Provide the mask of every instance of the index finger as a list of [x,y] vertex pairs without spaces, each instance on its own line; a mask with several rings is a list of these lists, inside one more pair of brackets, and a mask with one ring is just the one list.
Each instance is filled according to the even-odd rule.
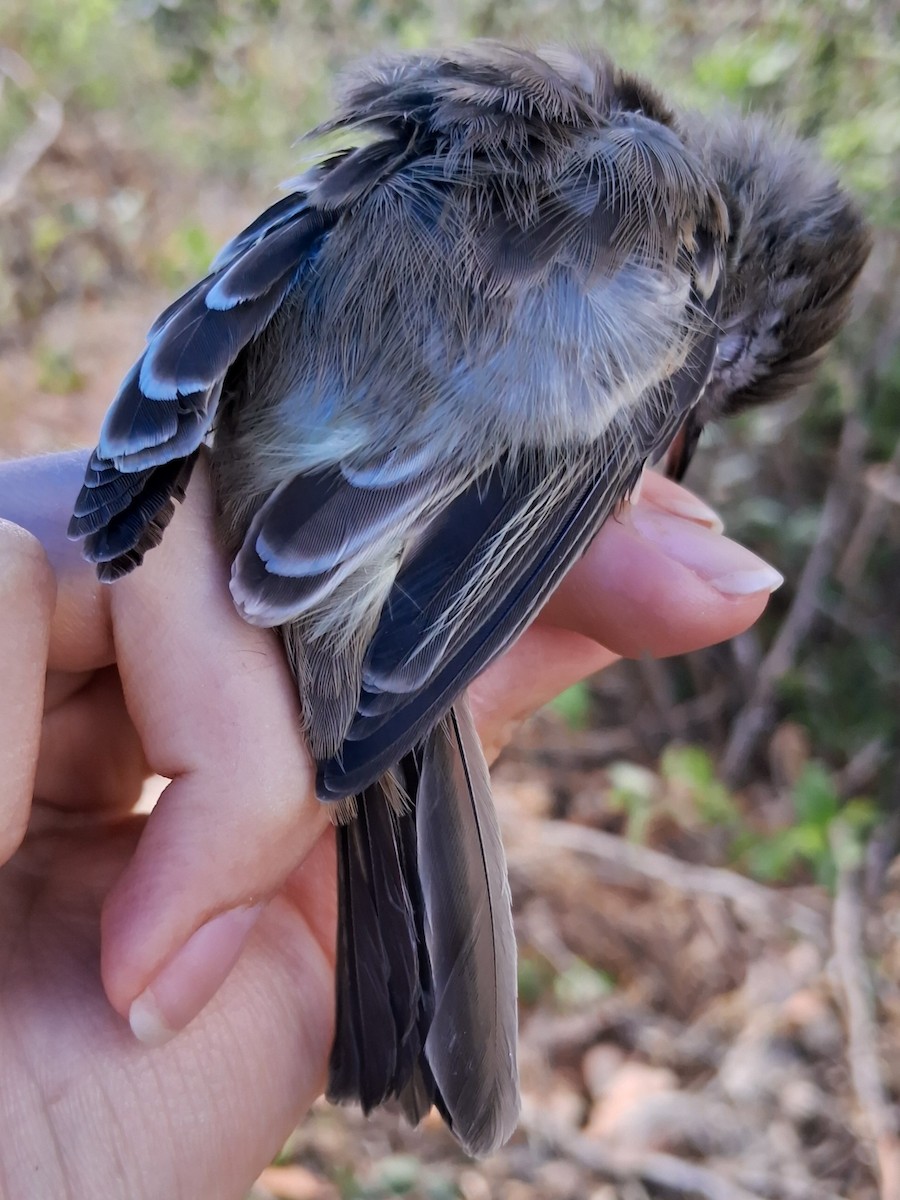
[[275,892],[320,837],[329,817],[314,795],[314,772],[304,743],[296,690],[276,636],[245,623],[234,609],[227,586],[228,568],[216,546],[209,481],[202,461],[161,545],[140,569],[112,586],[102,585],[64,532],[84,472],[85,454],[72,454],[0,466],[0,510],[19,516],[42,539],[60,582],[50,650],[51,667],[74,672],[94,670],[115,660],[126,705],[151,769],[172,780],[149,818],[134,855],[107,900],[104,914],[103,977],[111,1001],[122,1013],[191,935],[221,912],[257,905]]
[[83,480],[88,453],[81,451],[0,463],[0,516],[28,530],[41,544],[57,579],[57,595],[48,654],[48,665],[51,670],[75,673],[95,670],[112,664],[115,653],[109,609],[110,590],[99,583],[93,569],[82,557],[80,546],[67,538],[66,530],[73,503]]
[[22,528],[0,520],[0,650],[0,674],[3,684],[0,694],[0,863],[6,862],[19,846],[24,835],[29,816],[38,757],[46,661],[55,591],[52,572],[39,543]]
[[149,817],[134,856],[108,898],[104,913],[103,978],[112,1002],[123,1013],[192,935],[221,913],[256,907],[277,892],[329,825],[327,812],[315,797],[313,765],[304,741],[297,691],[276,634],[244,623],[233,605],[228,588],[228,565],[215,542],[212,498],[205,460],[201,457],[184,500],[163,539],[140,569],[109,587],[111,624],[125,701],[151,768],[172,781]]

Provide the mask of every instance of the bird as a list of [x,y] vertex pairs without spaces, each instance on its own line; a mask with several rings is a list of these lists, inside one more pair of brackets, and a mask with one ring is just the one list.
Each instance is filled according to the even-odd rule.
[[485,762],[465,695],[469,683],[519,636],[607,519],[627,501],[649,463],[681,479],[707,422],[790,392],[808,377],[844,321],[870,242],[862,212],[812,147],[764,118],[677,112],[648,82],[616,66],[602,49],[530,49],[485,41],[435,53],[378,56],[351,71],[331,117],[312,132],[322,150],[285,194],[223,248],[205,276],[160,315],[104,419],[68,529],[106,583],[130,572],[159,543],[203,446],[209,449],[219,537],[232,562],[231,597],[247,622],[279,631],[300,698],[303,730],[316,764],[316,792],[335,818],[339,901],[335,1037],[326,1092],[332,1101],[396,1106],[415,1124],[434,1104],[465,1152],[482,1157],[506,1143],[518,1121],[516,950],[506,865]]

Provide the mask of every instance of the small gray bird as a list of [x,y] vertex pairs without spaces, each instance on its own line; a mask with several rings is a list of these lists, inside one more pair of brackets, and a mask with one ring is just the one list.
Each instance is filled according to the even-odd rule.
[[518,1117],[516,955],[505,863],[484,759],[465,700],[466,685],[519,635],[650,462],[667,454],[670,474],[683,475],[705,421],[785,392],[803,380],[842,323],[870,242],[860,213],[808,147],[757,120],[679,118],[646,82],[616,69],[602,53],[541,52],[484,43],[453,53],[402,57],[368,66],[348,85],[335,117],[315,132],[344,140],[220,253],[208,275],[160,315],[105,419],[69,529],[105,581],[128,573],[160,540],[203,442],[209,441],[222,540],[233,559],[231,591],[246,620],[280,630],[297,684],[320,795],[338,820],[339,923],[336,1037],[330,1064],[329,1097],[372,1108],[395,1099],[414,1123],[435,1103],[466,1151],[487,1154],[510,1137]]

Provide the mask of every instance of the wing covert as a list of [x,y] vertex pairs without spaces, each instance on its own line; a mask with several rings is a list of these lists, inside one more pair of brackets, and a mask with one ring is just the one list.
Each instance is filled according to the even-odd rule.
[[68,530],[70,538],[85,538],[85,556],[98,564],[99,577],[110,581],[139,564],[147,550],[157,543],[188,480],[197,450],[213,424],[226,375],[247,344],[260,334],[315,256],[317,248],[336,218],[312,209],[304,196],[286,197],[255,222],[219,256],[219,267],[162,313],[151,329],[145,351],[127,374],[105,418]]
[[[717,333],[713,316],[721,289],[716,288],[707,305],[697,305],[704,322],[686,362],[633,412],[621,415],[597,444],[577,449],[577,457],[530,455],[526,464],[502,463],[451,501],[419,536],[397,572],[363,662],[360,701],[340,750],[320,766],[317,784],[321,797],[335,799],[358,792],[413,746],[420,735],[440,717],[470,682],[522,632],[606,519],[635,484],[645,463],[668,445],[702,392],[714,361]],[[513,552],[504,557],[501,569],[492,569],[492,558],[513,529]],[[473,594],[473,578],[482,582]]]

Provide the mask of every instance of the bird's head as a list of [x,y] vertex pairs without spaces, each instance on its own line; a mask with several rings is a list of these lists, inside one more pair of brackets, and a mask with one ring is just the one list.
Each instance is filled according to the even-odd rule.
[[848,317],[853,288],[871,249],[870,234],[859,207],[811,146],[762,117],[720,119],[683,117],[682,136],[700,157],[723,195],[729,218],[724,287],[718,317],[721,332],[709,382],[667,456],[667,473],[680,480],[688,466],[705,423],[787,395],[812,376],[826,348]]
[[722,334],[703,406],[707,418],[726,414],[788,394],[811,376],[825,348],[847,319],[853,286],[870,252],[870,235],[857,203],[846,193],[812,147],[762,118],[707,123],[698,137],[698,149],[722,193],[729,213],[730,231],[726,253],[726,281],[719,318]]

